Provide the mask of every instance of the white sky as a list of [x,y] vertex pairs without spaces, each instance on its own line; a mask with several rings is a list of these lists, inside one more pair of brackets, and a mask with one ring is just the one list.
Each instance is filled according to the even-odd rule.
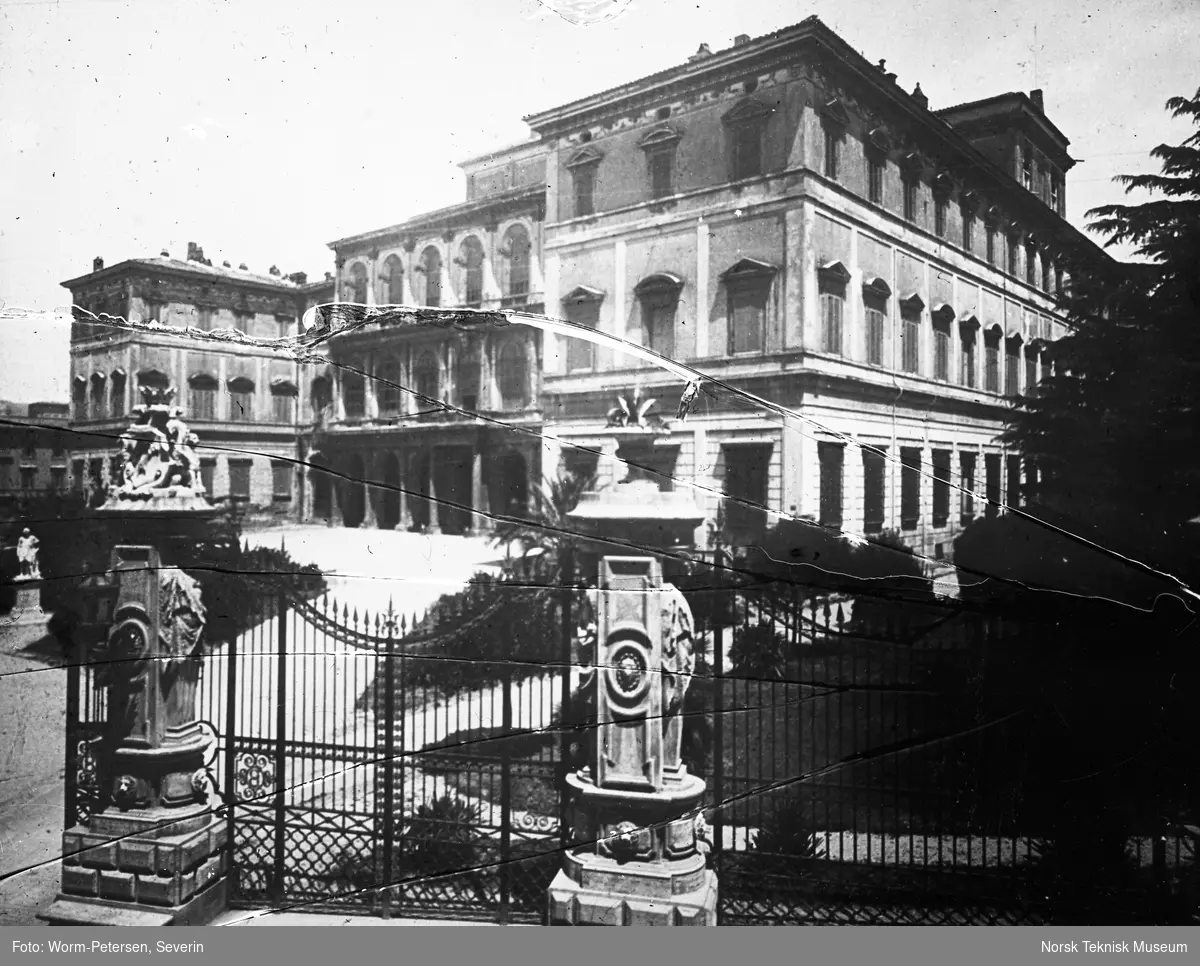
[[[814,2],[634,0],[611,23],[573,26],[536,0],[325,0],[0,0],[0,300],[5,306],[48,311],[69,303],[60,281],[86,273],[97,254],[109,264],[166,250],[183,258],[188,240],[201,244],[208,259],[319,276],[333,267],[327,242],[463,199],[459,160],[527,137],[521,117],[682,62],[703,42],[721,50],[739,33],[759,35],[816,15],[874,63],[884,57],[905,90],[920,82],[934,109],[1011,90],[1044,89],[1047,115],[1070,138],[1072,155],[1083,160],[1068,176],[1068,217],[1082,227],[1087,208],[1122,198],[1111,175],[1157,169],[1147,152],[1162,141],[1177,143],[1191,131],[1161,109],[1166,98],[1196,91],[1200,4],[1192,0],[1015,0],[1005,3],[970,0],[818,0]],[[43,318],[0,319],[0,398],[21,401],[66,398],[69,367],[66,325]]]

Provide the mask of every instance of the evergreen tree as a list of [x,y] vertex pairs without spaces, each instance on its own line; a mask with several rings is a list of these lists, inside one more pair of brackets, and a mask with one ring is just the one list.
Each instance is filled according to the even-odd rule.
[[[1048,352],[1055,368],[1013,411],[1005,437],[1039,468],[1038,516],[1154,566],[1176,571],[1194,557],[1200,527],[1187,523],[1200,513],[1200,129],[1177,146],[1162,145],[1150,152],[1161,164],[1162,174],[1124,175],[1115,179],[1129,192],[1140,189],[1160,196],[1139,205],[1104,205],[1088,212],[1092,229],[1107,235],[1107,245],[1132,244],[1141,261],[1124,263],[1060,251],[1070,270],[1070,285],[1061,300],[1071,331]],[[1166,105],[1175,117],[1189,117],[1200,127],[1200,93],[1191,98],[1173,97]]]

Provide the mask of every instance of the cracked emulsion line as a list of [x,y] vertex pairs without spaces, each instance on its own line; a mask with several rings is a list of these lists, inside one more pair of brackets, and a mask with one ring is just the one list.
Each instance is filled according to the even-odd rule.
[[[717,387],[747,408],[773,414],[784,422],[783,429],[817,439],[814,434],[785,424],[791,418],[810,425],[824,437],[832,437],[847,445],[874,452],[889,463],[904,468],[899,457],[860,442],[853,437],[830,429],[815,419],[751,394],[629,341],[580,324],[547,316],[510,311],[363,306],[341,302],[310,308],[304,317],[315,320],[323,309],[331,321],[334,313],[356,316],[339,325],[330,322],[309,325],[303,335],[274,339],[253,338],[233,329],[214,332],[184,329],[185,336],[205,341],[253,345],[263,348],[283,350],[298,363],[330,365],[400,390],[431,404],[435,411],[457,413],[589,453],[596,451],[549,434],[510,425],[499,419],[483,416],[426,396],[409,387],[382,379],[313,351],[340,334],[370,325],[430,325],[460,329],[486,324],[505,326],[515,323],[593,343],[648,362],[684,380],[686,386]],[[1146,574],[1172,582],[1182,604],[1200,603],[1200,596],[1177,578],[1004,503],[995,503],[1000,508]],[[156,333],[178,331],[160,323],[138,322],[76,309],[98,324]],[[1016,580],[965,570],[973,576],[1002,581],[1033,591],[1042,591],[1085,599],[1099,599],[1138,611],[1142,609],[1102,595],[1076,594],[1028,585]],[[618,462],[726,500],[730,498],[714,488],[628,463],[617,455]],[[821,525],[735,497],[736,503],[765,512],[771,516],[815,527]],[[952,479],[939,481],[986,504],[993,503],[983,494],[967,490]],[[853,530],[836,531],[890,551],[900,552]],[[365,479],[351,481],[413,495],[418,495],[404,488]],[[465,510],[473,508],[436,497],[437,504]],[[486,513],[490,519],[507,522],[511,519],[501,514]],[[923,465],[917,472],[925,479],[936,479]],[[322,466],[323,471],[347,480],[351,478]],[[933,559],[917,553],[908,554],[929,563]],[[284,460],[299,465],[310,465],[302,460]]]
[[[685,395],[694,388],[712,396],[710,386],[722,388],[733,400],[745,404],[746,409],[757,408],[773,414],[784,421],[783,429],[802,433],[809,438],[815,438],[814,434],[786,424],[789,418],[810,424],[827,436],[832,436],[847,444],[876,452],[889,462],[899,465],[900,461],[895,456],[864,445],[851,437],[830,430],[811,418],[779,406],[706,376],[702,373],[659,356],[651,351],[589,328],[549,318],[512,312],[498,313],[477,313],[446,310],[409,310],[403,309],[371,314],[362,309],[363,317],[340,328],[329,326],[294,339],[274,340],[254,340],[238,334],[187,332],[189,336],[213,341],[256,344],[262,347],[280,349],[291,354],[298,363],[317,363],[336,366],[401,390],[419,398],[434,406],[429,412],[465,412],[457,407],[424,396],[405,386],[375,377],[366,372],[333,361],[311,351],[335,335],[361,326],[382,323],[393,323],[398,320],[419,324],[429,321],[444,327],[447,316],[453,322],[466,318],[507,325],[511,321],[548,331],[576,337],[638,357],[685,380]],[[999,725],[1024,713],[1015,712],[996,721],[983,723],[973,728],[950,735],[918,740],[896,747],[848,756],[823,768],[756,788],[742,794],[727,797],[707,810],[718,809],[801,782],[823,777],[851,764],[902,753],[952,740]],[[1006,509],[1066,537],[1143,571],[1174,582],[1180,591],[1192,598],[1197,596],[1172,576],[1100,546],[1038,519],[1017,508],[1004,506]],[[890,688],[863,686],[840,686],[821,682],[796,680],[779,682],[813,689],[813,693],[794,701],[781,702],[787,705],[809,702],[833,693],[872,691],[903,693],[930,693],[925,689]],[[493,869],[507,863],[500,861],[443,874],[398,881],[388,885],[376,886],[339,894],[338,898],[349,898],[356,894],[378,891],[391,885],[401,885],[411,882],[429,881]],[[351,773],[360,766],[379,764],[388,760],[379,759],[353,765],[309,781],[292,784],[286,791],[297,790]],[[597,725],[591,721],[579,726],[537,729],[513,733],[515,737],[536,734],[560,734],[568,730],[583,733]],[[97,320],[122,328],[161,331],[168,328],[160,325],[128,322],[107,317]],[[556,441],[578,450],[596,452],[586,447],[542,433],[537,433],[524,428],[508,426],[510,430]],[[350,481],[416,495],[413,491],[387,484],[358,479],[323,468],[327,472]],[[650,470],[653,475],[667,478],[679,483],[685,483],[696,490],[716,493],[721,499],[728,499],[726,495],[692,481],[682,480]],[[796,519],[749,501],[739,500],[737,502],[766,512],[780,519]],[[780,702],[753,707],[748,706],[722,712],[730,714],[779,706]],[[320,899],[291,904],[273,912],[302,908],[316,904]],[[403,752],[393,757],[397,760],[418,756],[427,749],[414,752]],[[42,867],[48,863],[39,864],[8,874],[4,878]],[[548,663],[535,665],[551,670],[561,670],[565,665]],[[438,504],[468,509],[452,501],[437,499]],[[491,519],[499,521],[514,519],[501,514],[488,514]],[[465,746],[475,742],[463,742],[442,746],[436,749]],[[686,712],[683,717],[704,716],[712,712]],[[570,531],[545,526],[546,530],[572,535]],[[310,466],[305,460],[287,460],[295,465]],[[1011,582],[1031,590],[1043,590],[1015,581]],[[961,492],[970,492],[952,481],[950,485]],[[921,476],[933,479],[933,473],[926,473],[922,466]],[[1090,599],[1091,595],[1068,594],[1068,596]],[[118,439],[107,434],[93,433],[89,435]],[[681,421],[689,413],[681,406]],[[633,465],[617,456],[618,462],[628,466]],[[985,579],[1004,579],[981,573]],[[562,850],[556,848],[544,854],[553,854]],[[514,666],[527,663],[509,660]],[[432,657],[416,652],[411,656]],[[248,450],[230,449],[235,452],[253,452]],[[694,809],[698,815],[707,809]],[[882,643],[898,646],[895,641]],[[854,536],[861,536],[848,531],[841,531]],[[473,418],[486,418],[472,413]],[[457,661],[462,659],[448,658],[444,660]],[[505,426],[502,420],[492,420]],[[630,546],[616,542],[615,546]],[[831,573],[823,568],[818,567],[822,572]],[[930,629],[918,633],[920,637]],[[1109,767],[1120,767],[1124,762]],[[810,521],[797,521],[814,525]],[[223,809],[213,809],[215,814]],[[209,447],[221,450],[225,447]],[[989,503],[984,496],[982,502]],[[798,580],[787,582],[803,583]]]

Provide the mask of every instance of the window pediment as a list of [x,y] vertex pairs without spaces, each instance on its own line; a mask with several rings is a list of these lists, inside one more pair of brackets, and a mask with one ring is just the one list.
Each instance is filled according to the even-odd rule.
[[864,295],[866,296],[884,300],[891,297],[892,293],[890,285],[881,277],[876,276],[864,280],[863,285]]
[[840,99],[835,97],[828,100],[820,106],[820,114],[825,123],[844,129],[850,125],[850,116]]
[[570,169],[576,169],[599,163],[603,159],[603,154],[593,146],[589,145],[576,152],[565,165]]
[[563,303],[580,303],[597,302],[602,301],[605,297],[606,293],[598,289],[586,286],[578,286],[562,298]]
[[934,322],[939,324],[948,325],[954,321],[956,314],[952,306],[945,302],[936,304],[931,310],[931,317]]
[[673,148],[682,138],[682,134],[670,125],[663,124],[656,127],[646,134],[640,141],[640,146],[643,150],[648,151]]
[[642,279],[634,288],[635,294],[640,297],[649,295],[669,293],[677,293],[684,285],[684,280],[679,275],[664,272],[655,274]]
[[1007,340],[1011,342],[1024,342],[1024,332],[1023,325],[1013,325],[1015,326],[1010,326],[1006,334]]
[[925,304],[919,293],[914,292],[899,300],[899,304],[902,310],[907,313],[918,314],[924,310]]
[[959,320],[960,327],[965,330],[973,328],[977,329],[981,328],[981,324],[977,316],[972,313]]
[[936,194],[944,198],[952,194],[955,186],[953,179],[947,172],[942,171],[937,173],[934,178],[932,184],[933,189]]
[[720,275],[721,279],[727,284],[758,281],[765,282],[771,280],[778,272],[777,266],[761,260],[750,258],[745,258],[740,260]]
[[925,167],[925,162],[921,155],[916,152],[908,152],[901,157],[900,162],[900,167],[908,177],[913,178],[919,177],[924,173]]
[[295,383],[285,377],[276,377],[270,381],[270,388],[272,393],[282,395],[298,395],[298,389]]
[[747,98],[736,105],[722,116],[722,121],[726,124],[734,125],[742,123],[757,122],[763,120],[772,113],[773,109],[756,98]]
[[839,259],[822,264],[818,269],[818,275],[823,282],[845,285],[851,278],[850,272]]
[[867,146],[877,151],[885,154],[891,151],[892,147],[892,141],[886,130],[882,127],[876,127],[868,132],[866,140]]

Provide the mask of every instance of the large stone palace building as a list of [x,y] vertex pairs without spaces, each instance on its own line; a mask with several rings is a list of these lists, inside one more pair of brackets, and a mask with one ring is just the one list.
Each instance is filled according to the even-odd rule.
[[[270,347],[269,341],[294,334],[304,313],[312,304],[332,299],[333,279],[311,283],[301,274],[284,277],[275,269],[266,275],[252,273],[244,266],[212,265],[199,246],[190,243],[186,259],[173,258],[164,250],[159,257],[128,260],[108,267],[97,257],[89,274],[64,282],[77,309],[71,335],[72,486],[85,491],[100,491],[118,471],[117,438],[128,425],[132,407],[140,403],[140,386],[171,386],[200,439],[201,477],[211,497],[232,500],[278,515],[295,516],[303,498],[304,476],[296,471],[298,410],[303,403],[298,362]],[[147,326],[115,326],[104,321],[104,316],[153,323]]]
[[[320,303],[518,309],[568,319],[684,363],[714,380],[686,421],[675,420],[657,442],[654,470],[693,492],[711,521],[720,514],[735,541],[753,541],[779,512],[862,534],[895,529],[923,555],[946,556],[956,533],[989,504],[1018,504],[1037,474],[998,441],[1007,408],[1050,370],[1048,346],[1064,331],[1054,305],[1066,279],[1053,253],[1069,249],[1108,258],[1064,218],[1069,141],[1046,116],[1041,92],[1013,93],[937,110],[812,17],[797,25],[714,52],[705,46],[678,67],[525,118],[533,134],[524,144],[465,162],[466,201],[333,242],[336,270],[325,283],[210,266],[197,248],[186,259],[135,259],[64,283],[82,308],[156,320],[156,329],[115,329],[77,320],[72,346],[74,425],[95,434],[97,451],[75,456],[76,475],[98,481],[138,382],[164,380],[187,388],[185,407],[205,446],[205,482],[212,492],[339,525],[472,532],[488,528],[491,514],[522,512],[539,482],[569,468],[595,472],[606,482],[621,473],[605,415],[635,385],[671,416],[685,384],[645,359],[525,325],[365,325],[323,341],[324,365],[301,364],[269,344]],[[210,338],[218,327],[233,327],[260,342]],[[747,403],[727,387],[765,399],[788,414]]]
[[[864,534],[894,528],[922,554],[946,555],[956,532],[985,508],[971,493],[1014,506],[1037,475],[996,440],[1012,397],[1032,391],[1050,364],[1043,349],[1063,332],[1054,303],[1065,278],[1050,252],[1082,247],[1106,257],[1064,219],[1068,141],[1046,116],[1040,90],[932,111],[918,85],[909,92],[814,18],[762,38],[739,37],[727,51],[701,50],[679,67],[526,118],[534,136],[526,145],[467,163],[468,201],[383,230],[335,241],[339,297],[356,302],[497,307],[522,304],[629,340],[792,411],[783,419],[721,391],[701,394],[698,410],[660,439],[655,470],[689,487],[712,519],[722,504],[734,539],[753,540],[770,518],[758,506]],[[361,330],[333,342],[335,414],[324,453],[341,464],[339,478],[376,480],[454,503],[437,509],[384,488],[352,486],[340,516],[349,525],[444,525],[460,531],[485,525],[488,508],[521,506],[532,483],[565,467],[593,469],[606,481],[620,471],[604,420],[616,394],[636,385],[672,410],[685,385],[652,364],[590,343],[513,326],[511,332]],[[396,383],[455,408],[428,413]],[[548,442],[497,427],[501,421],[544,432]]]

